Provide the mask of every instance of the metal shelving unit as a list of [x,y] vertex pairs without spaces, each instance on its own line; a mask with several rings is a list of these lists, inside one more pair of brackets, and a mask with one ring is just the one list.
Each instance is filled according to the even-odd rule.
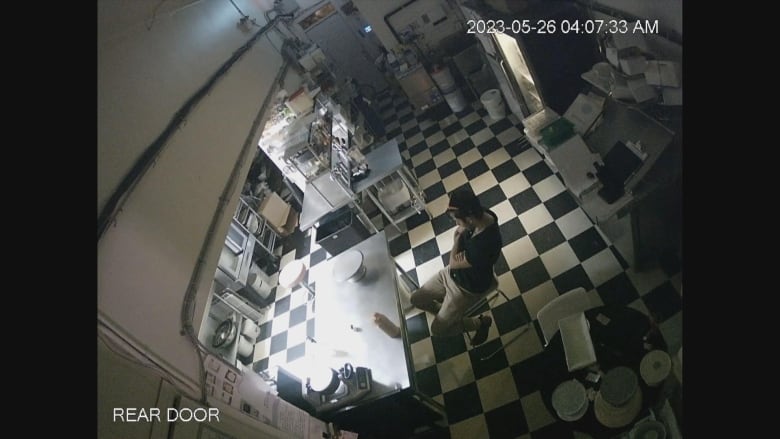
[[268,222],[251,207],[243,195],[241,196],[235,213],[234,218],[243,228],[246,232],[254,237],[256,242],[268,255],[275,259],[274,250],[279,237],[273,230]]

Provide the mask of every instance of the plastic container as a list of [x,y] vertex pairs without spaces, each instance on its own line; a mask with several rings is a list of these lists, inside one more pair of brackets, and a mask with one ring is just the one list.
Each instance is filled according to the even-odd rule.
[[431,71],[431,76],[441,90],[445,93],[455,88],[456,83],[448,67],[444,66],[435,66],[432,72]]
[[466,100],[462,92],[457,87],[452,91],[443,95],[446,101],[453,113],[457,113],[464,110],[466,106]]
[[505,105],[500,92],[498,89],[490,89],[483,93],[480,100],[491,118],[492,119],[496,120],[504,118],[506,114],[505,109]]

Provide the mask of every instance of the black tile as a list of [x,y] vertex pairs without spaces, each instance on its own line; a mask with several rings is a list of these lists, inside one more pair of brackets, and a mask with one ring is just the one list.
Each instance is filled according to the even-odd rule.
[[269,365],[269,357],[266,357],[254,363],[253,362],[252,368],[254,371],[258,373],[267,370]]
[[413,119],[415,117],[414,116],[413,112],[409,112],[409,113],[402,116],[398,118],[399,123],[402,124],[403,124]]
[[490,125],[490,129],[496,136],[509,128],[512,128],[513,126],[512,122],[509,119],[505,118],[499,121],[494,123]]
[[275,302],[274,317],[278,316],[290,310],[290,303],[291,295],[288,295],[280,299]]
[[449,265],[449,258],[451,251],[452,250],[448,251],[441,256],[443,263],[445,267]]
[[296,260],[302,258],[310,253],[311,236],[303,236],[296,247],[295,256]]
[[528,291],[550,279],[549,275],[544,265],[539,257],[535,257],[535,258],[511,270],[520,291],[523,292]]
[[295,360],[304,356],[305,354],[305,343],[301,343],[287,350],[287,356],[286,360],[288,364],[289,363]]
[[553,282],[559,294],[562,294],[575,288],[582,287],[587,291],[593,289],[593,285],[583,267],[580,264],[553,278]]
[[437,243],[435,237],[426,242],[412,249],[416,267],[432,259],[440,254]]
[[273,320],[269,320],[269,321],[264,323],[260,325],[260,332],[258,337],[256,341],[258,342],[266,339],[270,337],[272,332],[272,326]]
[[614,245],[610,246],[611,251],[620,264],[622,269],[625,270],[629,268],[629,265],[627,261],[623,257]]
[[418,166],[414,168],[415,174],[419,176],[422,176],[437,168],[433,159],[429,159]]
[[479,151],[483,157],[489,155],[489,154],[502,148],[502,146],[499,141],[495,138],[490,138],[481,144],[477,147]]
[[541,161],[523,171],[526,178],[531,185],[533,185],[543,180],[553,174],[553,173],[549,167],[544,161]]
[[522,398],[537,391],[543,390],[547,386],[554,386],[566,379],[569,376],[565,360],[564,352],[560,352],[555,355],[544,353],[532,356],[510,367],[518,393],[519,397]]
[[519,215],[539,205],[541,201],[533,188],[529,188],[511,197],[509,200],[517,215]]
[[478,108],[477,111],[476,111],[479,116],[484,118],[484,117],[488,116],[488,111],[483,108]]
[[[531,433],[532,439],[575,439],[573,428],[565,422],[561,421],[557,421]],[[601,429],[607,430],[605,427]]]
[[485,419],[490,439],[514,439],[529,432],[529,429],[520,399],[492,410],[485,413]]
[[646,294],[643,298],[644,303],[648,309],[655,317],[659,323],[664,321],[673,316],[678,312],[682,310],[682,298],[670,282],[667,281]]
[[386,133],[386,138],[391,139],[402,134],[402,131],[400,127],[398,127],[391,130]]
[[445,136],[449,136],[453,134],[463,128],[460,122],[456,121],[455,122],[449,125],[442,130],[445,135]]
[[383,123],[385,126],[390,124],[395,121],[397,121],[397,116],[396,114],[392,114],[387,117],[383,119]]
[[[437,236],[450,229],[454,227],[456,224],[449,214],[445,213],[433,219],[432,224],[435,236]],[[444,250],[443,248],[439,250]]]
[[308,305],[304,304],[297,307],[290,312],[289,323],[289,327],[292,327],[306,321],[307,313],[307,306]]
[[400,152],[402,152],[406,150],[407,149],[407,145],[405,140],[403,141],[398,142],[398,147]]
[[[532,320],[530,315],[522,298],[520,296],[510,299],[510,302],[504,302],[492,307],[492,315],[498,332],[502,335],[519,327]],[[497,300],[504,300],[502,298]]]
[[427,143],[423,140],[416,144],[409,147],[409,152],[411,156],[413,156],[420,153],[428,148],[428,147]]
[[469,138],[468,138],[458,143],[452,147],[453,151],[456,155],[461,155],[465,153],[474,148],[474,142]]
[[389,246],[390,253],[393,257],[397,256],[411,248],[411,245],[409,239],[408,234],[404,233],[406,234],[402,234],[390,241]]
[[271,337],[270,355],[275,354],[284,350],[287,348],[287,331],[282,332]]
[[324,248],[320,248],[311,253],[310,258],[310,264],[309,262],[310,267],[312,267],[323,261],[327,259],[327,252]]
[[512,218],[512,219],[503,224],[499,226],[500,232],[502,239],[503,244],[506,245],[511,243],[523,237],[527,234],[519,218]]
[[307,320],[307,324],[306,322],[307,327],[306,329],[307,337],[311,338],[316,340],[315,333],[315,319],[314,318]]
[[483,207],[487,208],[491,208],[502,202],[506,200],[507,198],[500,186],[496,185],[490,189],[481,193],[477,196],[481,203]]
[[451,425],[479,414],[483,412],[483,410],[477,386],[475,382],[473,382],[449,392],[444,393],[443,397],[447,415],[448,423]]
[[548,251],[566,241],[564,236],[554,221],[541,228],[531,233],[529,236],[537,251],[540,255]]
[[466,176],[469,180],[472,180],[484,173],[489,171],[489,168],[483,159],[479,159],[479,160],[467,166],[463,169]]
[[408,341],[410,345],[416,342],[424,339],[430,337],[430,334],[425,313],[424,311],[410,318],[406,319]]
[[572,249],[580,261],[584,262],[586,260],[606,248],[608,247],[595,227],[591,227],[568,241],[572,248]]
[[636,289],[628,276],[623,271],[611,279],[596,287],[598,293],[602,301],[606,305],[627,305],[637,299],[639,295]]
[[431,338],[435,358],[437,363],[441,362],[467,351],[467,347],[464,338],[460,333],[459,335],[445,337],[433,336]]
[[[499,255],[499,257],[494,267],[494,271],[497,277],[509,271],[508,265],[502,251]],[[508,241],[504,240],[504,245],[508,244]]]
[[430,201],[435,200],[446,193],[446,189],[441,181],[440,181],[430,186],[424,190],[426,197],[426,199]]
[[435,157],[437,155],[449,149],[450,149],[450,147],[449,142],[445,139],[444,139],[433,145],[430,148],[431,155]]
[[488,359],[484,360],[480,359],[488,356],[498,349],[502,347],[501,338],[496,338],[474,348],[468,352],[472,366],[473,372],[476,380],[485,377],[508,367],[508,361],[504,351],[500,350],[494,355]]
[[453,159],[439,168],[438,171],[440,175],[441,179],[443,179],[453,174],[461,169],[461,167],[457,159]]
[[671,277],[679,273],[682,269],[682,264],[675,250],[668,250],[663,252],[659,256],[659,263],[662,269],[667,276]]
[[418,125],[415,125],[403,132],[405,138],[409,138],[413,136],[421,131]]
[[[527,149],[531,147],[527,142],[523,141],[524,136],[519,139],[513,141],[504,147],[505,149],[511,157],[515,157]],[[522,131],[523,127],[520,127],[521,132]]]
[[411,230],[424,223],[430,220],[429,216],[425,212],[421,212],[412,216],[408,219],[406,221],[407,230]]
[[549,199],[544,203],[550,214],[556,220],[570,212],[578,207],[578,204],[568,191],[564,191]]
[[487,125],[482,120],[478,120],[465,127],[466,132],[471,136],[483,129],[487,127]]
[[436,365],[434,365],[416,372],[415,373],[417,387],[422,393],[431,397],[438,396],[442,391],[438,371]]
[[423,130],[422,131],[423,135],[425,138],[429,137],[439,131],[440,131],[440,127],[436,124],[435,124]]
[[521,172],[520,170],[514,161],[510,159],[493,169],[492,171],[498,182],[501,182]]

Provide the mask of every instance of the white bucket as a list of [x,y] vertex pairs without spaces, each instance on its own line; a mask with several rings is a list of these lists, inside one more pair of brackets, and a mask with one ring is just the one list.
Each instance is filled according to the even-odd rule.
[[444,95],[445,99],[453,113],[457,113],[463,111],[466,105],[466,100],[460,89],[457,88],[452,91]]
[[434,80],[441,90],[446,91],[451,89],[455,87],[455,81],[448,67],[445,66],[443,67],[436,68],[432,71],[431,76]]
[[500,91],[497,89],[490,89],[483,93],[480,100],[491,118],[495,120],[501,119],[505,117],[505,106]]

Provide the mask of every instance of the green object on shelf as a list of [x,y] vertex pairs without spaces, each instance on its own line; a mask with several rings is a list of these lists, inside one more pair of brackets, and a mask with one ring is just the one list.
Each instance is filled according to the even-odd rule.
[[542,137],[542,142],[550,148],[554,148],[570,138],[575,134],[573,123],[564,117],[560,117],[560,118],[540,130]]

